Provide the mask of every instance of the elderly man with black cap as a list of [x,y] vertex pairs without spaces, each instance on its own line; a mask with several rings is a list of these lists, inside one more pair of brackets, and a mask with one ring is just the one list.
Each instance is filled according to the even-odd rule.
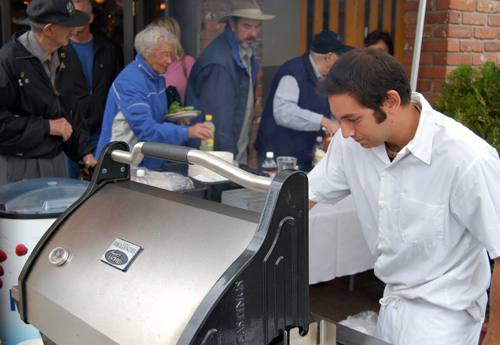
[[69,37],[76,32],[76,28],[88,24],[90,17],[83,12],[76,10],[71,0],[34,0],[27,6],[27,14],[31,23],[31,31],[15,33],[12,38],[0,51],[0,138],[0,186],[25,179],[47,177],[66,177],[63,151],[74,160],[83,160],[87,168],[97,163],[92,153],[94,146],[87,143],[88,132],[83,116],[78,110],[75,96],[73,94],[71,77],[69,73],[67,57],[62,47],[67,45]]
[[325,136],[320,127],[326,128],[326,134],[332,136],[340,128],[339,124],[331,119],[331,114],[327,98],[318,96],[315,89],[318,80],[324,78],[337,59],[344,53],[353,48],[343,44],[339,34],[326,30],[314,36],[310,51],[301,56],[288,61],[279,69],[274,78],[262,117],[256,140],[254,144],[256,148],[259,170],[267,152],[271,151],[277,156],[292,156],[297,158],[297,162],[300,170],[307,171],[311,169],[311,150],[318,136]]
[[[197,60],[193,67],[189,77],[185,104],[191,104],[204,113],[192,122],[204,121],[204,114],[211,114],[215,125],[214,150],[229,151],[233,153],[237,162],[244,165],[248,164],[249,146],[251,139],[251,128],[254,105],[254,97],[259,64],[256,60],[252,47],[259,33],[262,29],[262,21],[271,19],[276,16],[263,14],[255,0],[231,0],[231,13],[220,18],[219,23],[227,22],[225,31],[209,44]],[[199,143],[192,143],[193,146],[199,146]]]

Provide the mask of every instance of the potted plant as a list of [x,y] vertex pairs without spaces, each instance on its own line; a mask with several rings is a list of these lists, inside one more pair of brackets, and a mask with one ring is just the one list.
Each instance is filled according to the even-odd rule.
[[443,88],[441,93],[433,104],[435,109],[449,116],[462,123],[488,142],[500,152],[500,67],[495,65],[493,62],[488,61],[484,65],[477,67],[464,64],[456,68],[447,76],[448,80],[443,83]]

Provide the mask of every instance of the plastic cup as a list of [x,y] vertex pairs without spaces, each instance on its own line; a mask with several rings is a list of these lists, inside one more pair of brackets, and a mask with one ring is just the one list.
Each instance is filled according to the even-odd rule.
[[277,164],[278,172],[280,172],[287,169],[295,169],[297,164],[297,159],[296,157],[286,156],[279,156],[281,157],[277,157]]

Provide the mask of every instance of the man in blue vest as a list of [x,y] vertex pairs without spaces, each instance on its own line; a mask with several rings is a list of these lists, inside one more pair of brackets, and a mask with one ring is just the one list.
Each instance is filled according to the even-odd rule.
[[329,70],[342,54],[354,48],[344,45],[338,33],[326,30],[314,36],[310,51],[285,63],[275,75],[262,117],[256,140],[254,144],[257,151],[259,171],[268,151],[274,152],[274,156],[296,156],[299,169],[307,172],[311,169],[312,149],[317,137],[326,135],[320,128],[325,127],[327,135],[332,136],[340,127],[337,121],[332,120],[328,100],[316,94],[316,85],[319,80],[325,77]]
[[[258,4],[253,0],[231,0],[231,12],[219,19],[219,23],[227,22],[225,31],[212,41],[196,61],[189,76],[185,103],[193,106],[203,112],[201,116],[193,120],[192,123],[204,121],[204,114],[211,114],[215,125],[214,144],[214,151],[228,151],[233,153],[237,162],[244,165],[248,165],[249,147],[251,139],[251,129],[255,99],[254,99],[257,75],[259,66],[252,48],[262,27],[262,20],[269,20],[276,16],[263,14]],[[191,142],[190,146],[199,147],[199,142]]]

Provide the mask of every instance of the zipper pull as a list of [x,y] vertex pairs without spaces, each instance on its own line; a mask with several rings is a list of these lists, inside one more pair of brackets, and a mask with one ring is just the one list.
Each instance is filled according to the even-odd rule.
[[58,91],[56,90],[58,89],[54,89],[54,95],[58,96],[59,98],[60,95]]

